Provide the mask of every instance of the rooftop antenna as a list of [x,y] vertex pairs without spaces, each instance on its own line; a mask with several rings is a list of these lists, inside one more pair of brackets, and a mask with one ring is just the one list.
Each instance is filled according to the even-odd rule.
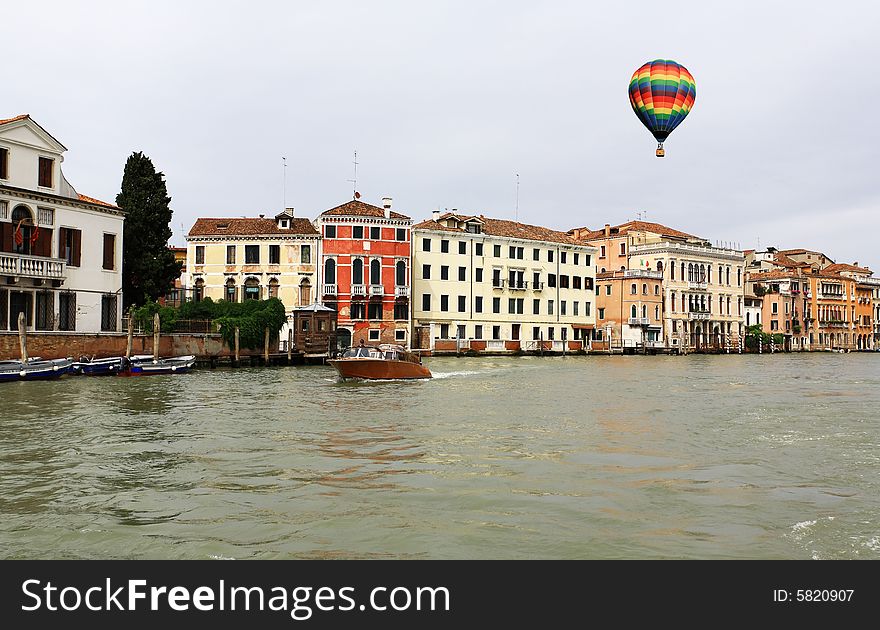
[[283,204],[281,209],[283,213],[286,208],[286,167],[287,169],[286,161],[286,157],[282,157],[283,167]]
[[357,199],[360,195],[357,191],[357,168],[358,164],[357,157],[357,152],[355,149],[353,163],[354,167],[354,179],[346,181],[353,183],[353,199]]
[[518,212],[519,194],[519,190],[520,180],[519,175],[520,174],[516,173],[516,191],[515,214],[515,221],[518,221]]

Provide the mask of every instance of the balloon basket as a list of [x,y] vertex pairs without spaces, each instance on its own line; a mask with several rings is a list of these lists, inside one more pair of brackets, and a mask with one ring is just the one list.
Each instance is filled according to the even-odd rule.
[[656,150],[656,157],[660,158],[665,157],[665,151],[662,147],[658,147]]

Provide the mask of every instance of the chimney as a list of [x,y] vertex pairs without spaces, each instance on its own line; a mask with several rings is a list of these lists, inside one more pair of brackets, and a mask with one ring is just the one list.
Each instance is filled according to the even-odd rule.
[[432,220],[436,222],[440,220],[440,214],[441,214],[439,210],[434,210],[432,213]]
[[606,237],[609,237],[611,232],[610,227],[611,227],[610,224],[605,224],[604,227],[604,233]]
[[287,214],[291,217],[294,217],[294,208],[292,207],[287,207],[289,208],[285,208],[285,214]]
[[384,211],[385,218],[389,220],[390,216],[392,205],[392,197],[383,197],[382,199]]

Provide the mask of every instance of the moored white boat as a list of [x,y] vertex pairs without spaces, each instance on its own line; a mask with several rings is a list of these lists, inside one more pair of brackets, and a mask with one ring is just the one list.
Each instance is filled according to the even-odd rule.
[[195,363],[196,357],[192,355],[155,359],[151,356],[142,355],[133,357],[128,361],[128,366],[119,374],[126,376],[134,376],[153,375],[186,373],[192,368]]
[[26,364],[19,360],[0,361],[0,381],[29,380],[42,380],[58,378],[69,372],[73,364],[73,359],[67,358],[65,359],[43,360],[29,360]]

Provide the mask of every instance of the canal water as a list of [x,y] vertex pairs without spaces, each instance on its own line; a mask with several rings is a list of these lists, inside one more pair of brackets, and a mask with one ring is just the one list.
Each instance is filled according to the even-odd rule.
[[880,558],[880,354],[797,354],[766,356],[611,357],[427,359],[435,379],[421,382],[339,383],[331,367],[202,370],[188,375],[135,378],[67,378],[55,383],[12,383],[0,385],[0,558]]

